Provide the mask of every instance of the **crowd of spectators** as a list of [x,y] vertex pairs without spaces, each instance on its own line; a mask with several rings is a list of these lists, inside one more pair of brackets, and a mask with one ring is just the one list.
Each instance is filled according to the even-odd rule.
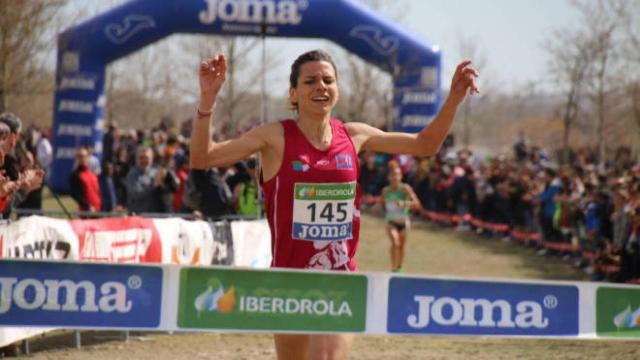
[[[255,161],[241,162],[225,169],[189,170],[189,147],[186,138],[175,128],[166,127],[161,125],[150,130],[120,131],[115,124],[109,124],[103,140],[103,153],[100,160],[95,157],[95,165],[80,163],[80,156],[92,149],[79,149],[76,168],[86,168],[95,175],[72,187],[72,195],[82,210],[134,214],[190,214],[197,218],[211,218],[216,219],[238,215],[257,218],[261,215],[257,191],[251,192],[251,197],[247,198],[245,189],[256,188]],[[87,208],[84,203],[97,195],[100,199],[100,208]],[[251,211],[246,211],[246,203],[252,203]],[[95,183],[99,184],[95,190]]]
[[[455,150],[447,142],[438,155],[431,158],[416,158],[409,156],[395,156],[403,171],[405,181],[413,187],[423,206],[422,213],[463,231],[474,231],[482,235],[500,236],[504,241],[520,240],[538,248],[538,254],[565,258],[592,275],[593,280],[636,281],[640,276],[640,165],[627,147],[619,147],[610,158],[600,162],[592,149],[586,148],[571,151],[568,165],[562,166],[540,147],[530,145],[521,135],[514,145],[512,155],[481,158],[468,150]],[[149,130],[122,130],[112,123],[104,134],[102,158],[98,158],[89,147],[77,149],[75,167],[70,179],[71,194],[83,216],[93,213],[150,214],[185,214],[198,218],[218,218],[234,216],[258,217],[261,213],[255,159],[225,169],[189,170],[188,129],[184,131],[161,125]],[[22,129],[19,118],[3,114],[0,118],[0,167],[0,209],[7,219],[13,208],[41,209],[43,184],[52,159],[52,149],[46,133],[33,126]],[[391,159],[383,154],[363,153],[360,160],[361,172],[359,180],[366,202],[379,195],[387,180],[387,165]]]
[[[587,148],[571,151],[569,165],[560,166],[540,147],[529,145],[522,136],[515,142],[513,155],[481,159],[468,150],[455,151],[450,147],[444,147],[438,156],[428,159],[401,156],[396,159],[403,165],[405,181],[413,186],[424,207],[422,212],[461,231],[472,230],[480,234],[498,236],[506,242],[517,238],[526,244],[537,247],[539,255],[558,256],[581,268],[595,280],[606,279],[619,282],[638,281],[640,274],[640,163],[633,160],[631,150],[620,146],[609,160],[600,162],[592,149]],[[371,153],[362,155],[360,181],[364,193],[370,198],[375,198],[386,183],[386,165],[390,159],[384,155]]]
[[[161,124],[157,127],[149,130],[122,130],[112,123],[107,126],[103,139],[103,154],[99,157],[95,154],[92,147],[81,147],[76,150],[74,167],[69,180],[70,195],[77,204],[80,216],[85,217],[108,216],[112,214],[141,214],[148,215],[179,214],[189,217],[218,219],[235,215],[252,218],[262,216],[256,177],[253,173],[256,167],[255,159],[239,163],[225,169],[189,170],[188,140],[183,134],[188,132]],[[18,116],[6,112],[0,116],[0,209],[7,220],[14,208],[25,210],[17,215],[42,211],[42,192],[54,156],[49,133],[31,125],[24,129]]]
[[4,112],[0,116],[0,217],[8,220],[14,208],[25,208],[36,207],[41,204],[42,188],[44,181],[45,172],[39,164],[49,164],[51,160],[51,146],[47,139],[35,128],[30,128],[23,132],[21,119],[13,113]]

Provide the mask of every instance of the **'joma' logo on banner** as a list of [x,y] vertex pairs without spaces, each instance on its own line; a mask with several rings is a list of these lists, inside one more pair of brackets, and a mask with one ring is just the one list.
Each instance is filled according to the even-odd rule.
[[[14,277],[0,277],[0,314],[7,313],[14,306],[23,310],[35,310],[73,312],[81,312],[128,313],[132,308],[132,301],[127,299],[127,286],[123,283],[112,281],[103,283],[97,290],[94,283],[86,280],[78,282],[67,280],[58,280],[46,279],[42,281],[32,278],[26,278],[19,281]],[[136,275],[129,277],[130,286],[138,288],[141,284],[141,279]],[[81,302],[78,296],[81,291],[84,296]],[[59,298],[64,294],[63,301]]]
[[[450,297],[444,297],[436,298],[432,296],[422,296],[418,295],[413,298],[418,304],[418,314],[412,314],[407,317],[407,325],[413,328],[427,328],[432,321],[441,326],[453,326],[497,328],[534,328],[545,329],[549,324],[549,320],[544,316],[542,306],[536,301],[520,301],[515,306],[515,315],[510,302],[500,299],[493,301],[485,299],[462,298],[458,300]],[[497,319],[493,319],[496,311],[498,315]],[[477,316],[477,309],[480,309],[480,316]]]

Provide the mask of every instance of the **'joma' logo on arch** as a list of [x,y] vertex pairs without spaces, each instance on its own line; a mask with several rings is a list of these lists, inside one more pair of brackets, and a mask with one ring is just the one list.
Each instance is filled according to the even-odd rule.
[[300,13],[300,5],[295,1],[289,0],[285,0],[277,2],[270,0],[261,1],[255,0],[234,1],[230,0],[206,0],[207,8],[199,13],[199,20],[204,24],[212,24],[217,20],[259,24],[264,22],[268,24],[283,24],[298,25],[302,21],[302,17]]

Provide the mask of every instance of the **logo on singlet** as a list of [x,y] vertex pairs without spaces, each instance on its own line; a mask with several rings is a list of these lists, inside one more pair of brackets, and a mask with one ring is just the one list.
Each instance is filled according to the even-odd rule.
[[341,169],[352,169],[353,167],[352,158],[350,154],[340,154],[336,155],[336,168]]
[[303,161],[296,160],[294,161],[292,161],[292,167],[293,171],[300,172],[306,172],[310,168],[308,164],[301,162]]

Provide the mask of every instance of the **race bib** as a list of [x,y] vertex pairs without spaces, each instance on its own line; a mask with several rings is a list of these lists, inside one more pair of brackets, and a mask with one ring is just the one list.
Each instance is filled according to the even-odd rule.
[[340,241],[352,238],[352,225],[354,210],[354,202],[356,194],[356,182],[351,183],[295,183],[294,188],[294,196],[292,238],[297,240],[318,241]]

